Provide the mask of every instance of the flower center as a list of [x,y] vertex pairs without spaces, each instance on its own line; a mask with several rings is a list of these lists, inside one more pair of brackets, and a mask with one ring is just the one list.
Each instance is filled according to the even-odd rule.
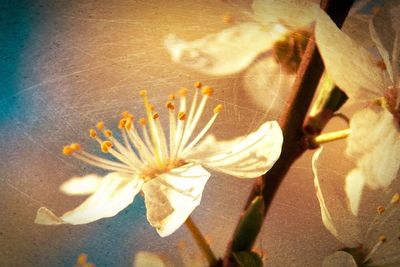
[[[178,99],[173,94],[166,103],[165,106],[168,111],[169,123],[169,133],[165,133],[160,122],[160,115],[149,101],[147,91],[142,89],[139,94],[143,100],[146,113],[146,118],[140,118],[138,122],[141,134],[134,125],[134,116],[128,112],[122,112],[118,126],[122,143],[116,138],[111,130],[106,128],[102,121],[98,122],[95,129],[89,129],[89,136],[98,142],[102,152],[111,154],[116,160],[114,161],[94,155],[84,151],[79,144],[73,143],[64,147],[62,152],[66,155],[71,155],[91,165],[99,167],[107,170],[121,172],[129,174],[138,174],[145,180],[149,180],[162,173],[185,164],[184,156],[201,140],[211,127],[222,109],[222,105],[217,105],[214,109],[213,115],[196,136],[193,135],[205,108],[208,98],[213,94],[213,89],[208,86],[202,86],[200,82],[195,82],[195,91],[191,105],[187,108],[187,89],[183,88],[178,91]],[[179,108],[175,109],[175,100],[179,101]],[[100,138],[98,132],[102,133],[104,139]]]

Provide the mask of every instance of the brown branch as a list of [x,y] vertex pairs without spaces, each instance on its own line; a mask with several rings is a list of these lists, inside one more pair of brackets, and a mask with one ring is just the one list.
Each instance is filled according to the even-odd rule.
[[[256,181],[250,194],[245,209],[246,210],[251,201],[257,196],[263,196],[265,204],[265,217],[269,209],[274,197],[280,185],[293,163],[308,149],[303,126],[306,116],[324,69],[323,63],[320,55],[316,47],[314,35],[309,41],[301,63],[298,70],[296,79],[293,85],[287,108],[278,121],[283,131],[284,141],[280,157],[273,167],[264,175]],[[341,27],[354,1],[345,1],[329,0],[321,5],[323,8],[336,24]],[[224,261],[224,266],[233,266],[237,265],[231,255],[232,252],[229,244]]]

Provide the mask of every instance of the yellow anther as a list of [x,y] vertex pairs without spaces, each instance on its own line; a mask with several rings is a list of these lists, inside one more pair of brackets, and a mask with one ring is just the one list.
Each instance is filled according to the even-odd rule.
[[87,255],[83,253],[79,255],[77,259],[77,264],[83,266],[85,266],[87,263]]
[[212,88],[208,86],[204,86],[202,89],[202,94],[209,96],[211,96],[213,94],[213,90]]
[[112,143],[109,141],[105,141],[101,143],[101,150],[103,153],[107,153],[112,146]]
[[152,112],[153,112],[155,108],[153,104],[148,104],[148,109]]
[[97,133],[95,129],[90,129],[89,131],[89,135],[91,138],[95,138],[97,135]]
[[399,193],[395,193],[392,197],[391,202],[391,204],[395,204],[400,202],[400,195]]
[[170,94],[168,98],[168,99],[172,101],[173,100],[175,100],[175,95],[174,94]]
[[386,208],[382,206],[378,206],[377,208],[377,212],[380,216],[381,215],[384,213],[385,209]]
[[142,126],[146,125],[146,119],[144,118],[140,118],[139,120],[139,124],[143,125]]
[[131,114],[127,111],[123,111],[121,114],[121,117],[124,118],[129,116]]
[[213,111],[214,111],[215,115],[216,114],[221,112],[223,107],[222,104],[220,104],[216,106]]
[[81,150],[81,145],[77,143],[72,143],[71,145],[70,143],[70,148],[74,151]]
[[128,119],[125,121],[124,127],[126,130],[130,130],[132,127],[132,121]]
[[112,135],[113,135],[111,130],[105,130],[104,133],[105,136],[108,137],[112,137]]
[[387,241],[387,240],[386,236],[382,235],[379,236],[379,241],[381,241],[383,243]]
[[74,150],[69,146],[64,146],[63,149],[63,153],[64,155],[68,155],[69,156],[73,154]]
[[103,130],[105,126],[103,121],[99,121],[96,125],[96,128],[100,130]]
[[125,118],[121,118],[123,119],[120,119],[118,126],[119,129],[121,129],[125,128],[125,123],[126,125],[127,119]]
[[200,89],[202,87],[202,83],[199,81],[198,81],[194,83],[195,88],[196,88]]
[[183,87],[180,89],[179,88],[178,95],[181,96],[186,96],[187,92],[187,89]]
[[178,115],[178,119],[181,120],[185,120],[186,118],[186,113],[184,112],[179,112]]
[[167,109],[174,110],[175,106],[174,105],[171,101],[167,101],[165,106],[166,106]]
[[159,118],[159,114],[158,113],[154,113],[152,117],[153,117],[154,121],[155,120]]
[[147,95],[147,90],[141,90],[139,93],[140,96],[142,97],[146,97]]

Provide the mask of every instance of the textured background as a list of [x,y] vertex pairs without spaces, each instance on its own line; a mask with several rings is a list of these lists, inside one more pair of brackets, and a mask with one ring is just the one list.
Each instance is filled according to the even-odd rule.
[[[85,133],[101,118],[109,125],[115,125],[120,112],[128,110],[135,114],[142,115],[142,107],[137,92],[147,87],[155,105],[163,105],[167,95],[183,86],[190,87],[197,79],[217,88],[211,102],[224,104],[225,110],[212,130],[218,137],[227,138],[248,133],[267,119],[276,119],[276,115],[285,104],[283,95],[264,108],[253,104],[249,95],[258,93],[242,88],[242,79],[246,73],[221,78],[201,75],[173,64],[163,46],[163,39],[169,33],[176,33],[182,38],[194,39],[227,27],[221,17],[230,13],[239,20],[247,17],[241,13],[249,6],[245,1],[234,4],[221,1],[90,1],[30,1],[26,0],[12,1],[1,0],[0,5],[0,196],[0,266],[72,266],[80,253],[84,251],[97,266],[130,266],[137,251],[143,250],[160,252],[179,264],[179,253],[175,246],[178,241],[184,240],[193,254],[198,252],[184,226],[171,236],[161,239],[146,221],[143,200],[138,196],[134,204],[113,218],[101,220],[87,225],[50,227],[33,224],[37,208],[45,205],[59,214],[76,206],[83,199],[64,196],[57,189],[68,177],[101,171],[62,155],[61,147],[76,140],[92,151],[97,149]],[[341,246],[325,229],[321,222],[318,204],[314,193],[309,152],[295,165],[279,191],[265,224],[258,246],[268,252],[270,266],[319,266],[323,256]],[[206,187],[201,206],[197,208],[193,215],[203,232],[210,237],[212,247],[218,255],[223,255],[225,246],[230,237],[252,182],[214,173]],[[342,183],[348,161],[325,162],[331,184],[337,188],[328,199],[342,198],[343,193],[337,185]],[[340,159],[345,142],[338,142],[328,148],[324,158],[332,156]]]

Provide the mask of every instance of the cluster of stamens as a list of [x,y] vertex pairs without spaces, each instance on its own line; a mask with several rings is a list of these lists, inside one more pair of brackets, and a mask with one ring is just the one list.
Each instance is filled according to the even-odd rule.
[[[97,123],[96,128],[89,129],[89,136],[98,142],[102,152],[111,154],[117,161],[114,161],[94,155],[84,151],[80,145],[75,143],[63,147],[63,153],[66,155],[71,155],[92,165],[113,171],[123,172],[129,174],[139,174],[144,178],[150,179],[158,174],[180,166],[185,163],[184,158],[185,154],[197,144],[209,130],[222,109],[222,105],[217,105],[214,109],[214,114],[196,136],[193,135],[205,108],[208,98],[213,94],[213,88],[206,86],[202,86],[200,82],[195,82],[195,89],[196,87],[191,106],[187,108],[187,88],[181,88],[178,92],[178,96],[171,95],[165,105],[168,111],[169,125],[168,142],[167,135],[162,128],[159,118],[159,113],[155,111],[155,107],[149,102],[146,90],[141,90],[139,94],[143,100],[146,113],[146,117],[138,120],[139,127],[141,131],[140,135],[134,124],[135,119],[133,115],[128,112],[123,112],[118,125],[122,142],[118,141],[114,136],[112,131],[106,128],[104,122],[101,121]],[[175,100],[179,100],[179,108],[175,108]],[[100,138],[99,133],[103,133],[104,139]]]

